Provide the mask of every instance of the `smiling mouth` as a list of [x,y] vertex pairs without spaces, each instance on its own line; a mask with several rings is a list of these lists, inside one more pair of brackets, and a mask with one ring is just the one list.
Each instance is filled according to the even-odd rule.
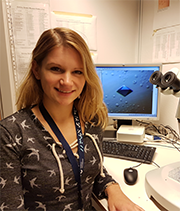
[[62,93],[67,94],[72,93],[72,91],[66,91],[60,90],[57,88],[55,88],[56,90]]

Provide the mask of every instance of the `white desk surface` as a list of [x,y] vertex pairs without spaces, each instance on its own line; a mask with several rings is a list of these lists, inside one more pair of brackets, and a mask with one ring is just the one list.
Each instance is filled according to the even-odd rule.
[[[124,182],[123,171],[126,168],[136,166],[139,162],[135,162],[119,159],[107,157],[104,157],[104,165],[108,171],[119,184],[124,193],[135,203],[145,209],[145,211],[158,211],[160,210],[148,197],[145,190],[145,176],[148,171],[158,168],[155,164],[142,164],[138,167],[136,168],[138,171],[138,179],[135,185],[132,186],[128,185]],[[156,147],[156,151],[153,160],[156,163],[161,167],[180,160],[180,152],[178,152],[178,150],[174,148],[169,148],[165,146],[173,146],[171,145],[166,144],[162,143],[159,143],[161,144],[148,145],[150,146],[154,146]],[[99,201],[107,211],[107,201],[108,200],[104,199]]]

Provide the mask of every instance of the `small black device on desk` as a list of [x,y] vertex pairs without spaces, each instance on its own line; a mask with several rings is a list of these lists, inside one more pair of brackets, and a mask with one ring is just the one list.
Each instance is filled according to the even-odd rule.
[[126,184],[130,185],[134,185],[136,183],[138,176],[138,171],[136,169],[129,167],[131,168],[128,168],[124,169],[124,179],[126,183]]
[[141,145],[126,143],[119,142],[115,139],[109,138],[105,139],[104,139],[102,143],[103,154],[106,156],[111,157],[124,159],[134,161],[150,164],[152,161],[154,154],[156,150],[156,147],[152,147]]

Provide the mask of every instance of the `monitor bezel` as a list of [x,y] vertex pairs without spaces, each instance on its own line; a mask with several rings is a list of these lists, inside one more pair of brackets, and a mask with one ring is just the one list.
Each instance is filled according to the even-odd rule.
[[[108,116],[109,120],[140,120],[153,121],[157,121],[159,120],[160,110],[160,92],[156,85],[153,85],[155,89],[157,89],[158,100],[157,105],[157,115],[155,116],[145,116],[137,115],[133,116],[133,112],[131,116],[117,116],[109,115],[112,113],[108,113]],[[141,63],[119,64],[111,64],[102,63],[98,64],[95,64],[95,68],[98,67],[139,67],[157,67],[157,66],[159,67],[159,71],[162,72],[162,63]]]

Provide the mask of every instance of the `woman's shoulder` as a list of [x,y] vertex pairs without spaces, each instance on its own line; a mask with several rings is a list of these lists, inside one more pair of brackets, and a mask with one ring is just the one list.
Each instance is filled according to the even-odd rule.
[[86,133],[92,134],[96,134],[100,136],[102,136],[103,132],[103,130],[101,126],[97,125],[97,121],[94,121],[90,122],[86,122],[85,125],[85,129]]
[[[31,108],[26,108],[22,109],[4,118],[0,121],[0,125],[5,128],[8,129],[17,127],[21,126],[23,128],[27,127],[27,122],[31,122],[29,121],[33,119],[33,111],[32,113]],[[35,119],[35,116],[34,117]]]

